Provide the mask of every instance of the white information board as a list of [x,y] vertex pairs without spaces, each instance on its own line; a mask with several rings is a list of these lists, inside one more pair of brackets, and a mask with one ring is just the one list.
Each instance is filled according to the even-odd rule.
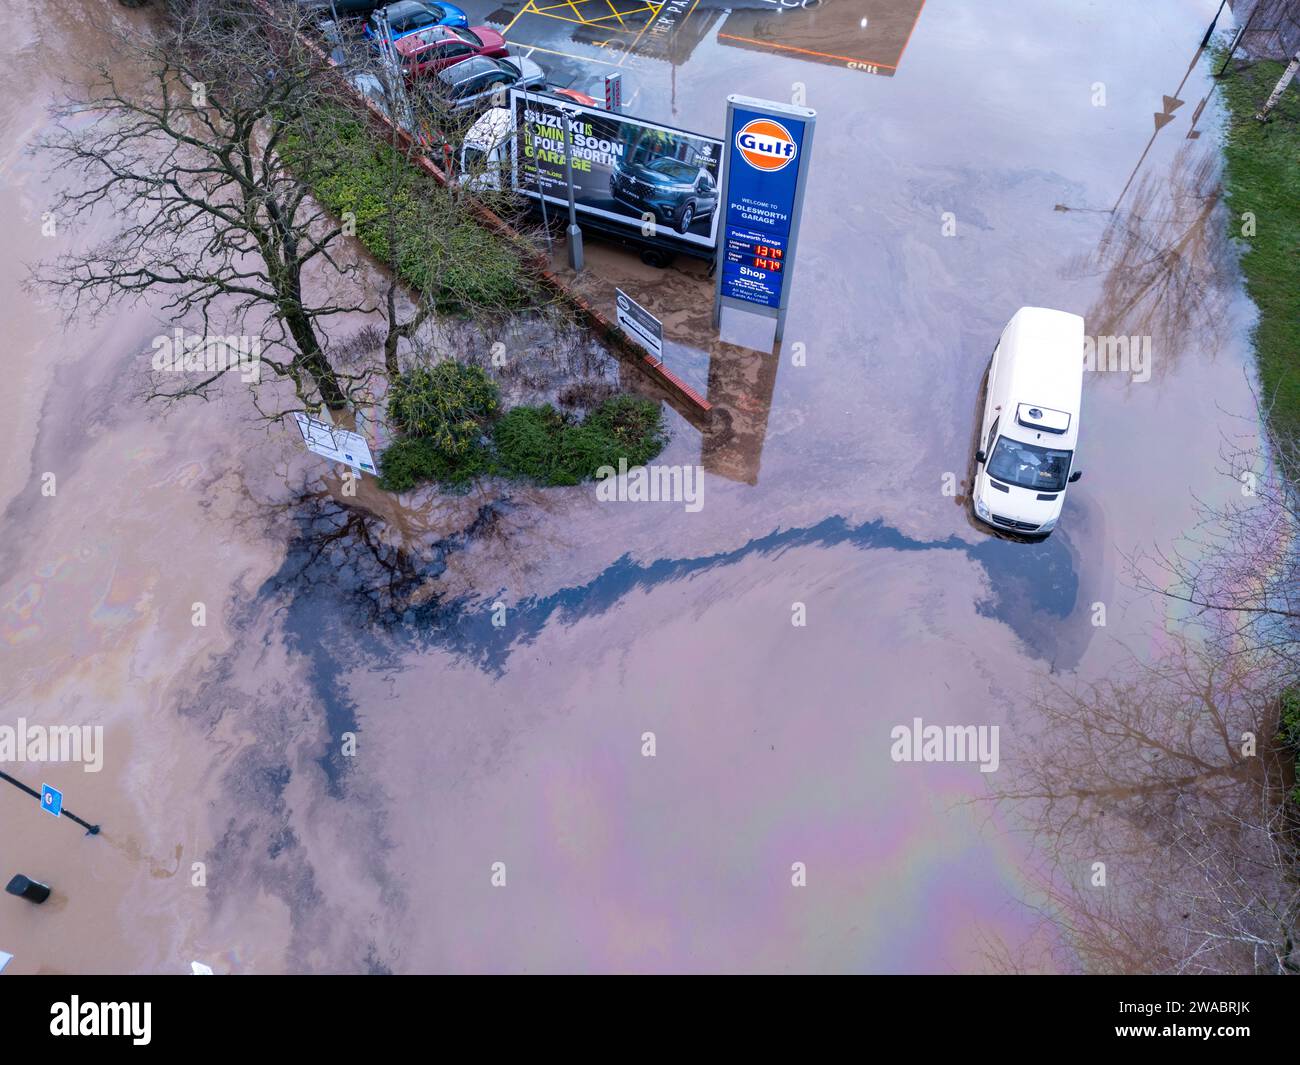
[[661,322],[620,289],[616,289],[616,316],[619,327],[642,346],[657,360],[662,362],[663,350],[663,331]]
[[367,442],[363,436],[311,417],[304,413],[296,413],[295,418],[306,445],[310,451],[330,460],[345,463],[363,472],[376,473],[374,462]]

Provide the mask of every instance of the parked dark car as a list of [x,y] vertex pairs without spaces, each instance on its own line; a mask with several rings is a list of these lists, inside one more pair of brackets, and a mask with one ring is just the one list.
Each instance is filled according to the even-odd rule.
[[315,18],[331,20],[336,12],[340,18],[350,18],[367,17],[374,11],[383,6],[382,0],[333,0],[333,6],[329,0],[298,0],[300,8]]
[[516,88],[538,89],[545,84],[545,73],[534,61],[521,57],[493,59],[482,56],[474,56],[440,70],[434,77],[421,79],[420,84],[433,93],[444,106],[457,110],[472,110],[489,105],[497,92]]
[[679,233],[686,233],[697,219],[711,216],[717,208],[719,197],[716,182],[705,169],[667,156],[658,156],[634,161],[619,160],[611,174],[610,189],[614,199],[641,212],[650,211],[660,223],[672,226]]

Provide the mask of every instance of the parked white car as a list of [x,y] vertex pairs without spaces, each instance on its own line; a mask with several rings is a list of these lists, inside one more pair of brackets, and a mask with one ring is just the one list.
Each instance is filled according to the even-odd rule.
[[1031,538],[1045,538],[1056,526],[1061,513],[1068,484],[1079,480],[1081,472],[1072,470],[1078,438],[1082,391],[1084,323],[1079,315],[1043,308],[1025,307],[1016,312],[1004,330],[993,355],[976,458],[977,469],[972,497],[976,518],[994,528]]

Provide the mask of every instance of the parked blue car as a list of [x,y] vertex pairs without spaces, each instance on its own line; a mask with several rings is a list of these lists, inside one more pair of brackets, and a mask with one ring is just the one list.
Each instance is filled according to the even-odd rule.
[[380,9],[372,14],[365,27],[365,35],[373,41],[380,40],[382,17],[386,19],[393,41],[434,25],[442,25],[464,27],[468,26],[468,18],[465,12],[454,5],[437,0],[401,0]]

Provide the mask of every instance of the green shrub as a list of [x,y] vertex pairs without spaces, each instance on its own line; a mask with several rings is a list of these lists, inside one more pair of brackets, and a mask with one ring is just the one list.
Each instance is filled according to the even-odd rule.
[[556,463],[561,438],[570,424],[565,416],[548,405],[540,407],[517,407],[506,413],[494,427],[493,438],[497,450],[498,464],[504,474],[530,478],[544,484],[567,483],[557,470]]
[[658,455],[667,440],[657,404],[624,395],[604,402],[581,423],[548,405],[515,407],[499,418],[492,429],[492,450],[481,445],[476,434],[464,451],[448,453],[433,436],[404,436],[385,450],[381,458],[380,487],[400,493],[428,480],[451,486],[464,485],[476,477],[490,474],[529,480],[548,486],[572,486],[593,478],[600,466],[618,467],[621,458],[631,467],[645,464]]
[[475,222],[464,217],[448,235],[435,295],[438,306],[444,310],[471,313],[477,308],[510,310],[523,308],[535,302],[533,290],[521,271],[518,253],[502,239],[491,235]]
[[404,492],[430,480],[448,486],[465,486],[475,478],[491,472],[490,456],[485,448],[476,445],[457,457],[446,456],[430,439],[409,437],[395,441],[381,454],[379,483],[380,487],[390,492]]
[[628,396],[621,396],[605,401],[580,423],[548,406],[514,408],[499,421],[494,432],[500,470],[507,475],[527,477],[546,485],[574,485],[593,477],[601,466],[618,466],[619,458],[625,458],[629,467],[646,464],[661,451],[666,441],[658,404]]
[[499,388],[481,368],[468,366],[449,360],[430,367],[417,367],[403,374],[391,384],[387,407],[390,420],[405,436],[428,439],[448,457],[462,456],[478,442],[486,424],[497,412],[499,405]]
[[613,461],[607,464],[617,465],[618,456],[626,456],[629,467],[646,464],[661,452],[666,442],[666,434],[659,405],[653,402],[621,394],[605,401],[590,413],[584,424],[608,440],[613,453]]

